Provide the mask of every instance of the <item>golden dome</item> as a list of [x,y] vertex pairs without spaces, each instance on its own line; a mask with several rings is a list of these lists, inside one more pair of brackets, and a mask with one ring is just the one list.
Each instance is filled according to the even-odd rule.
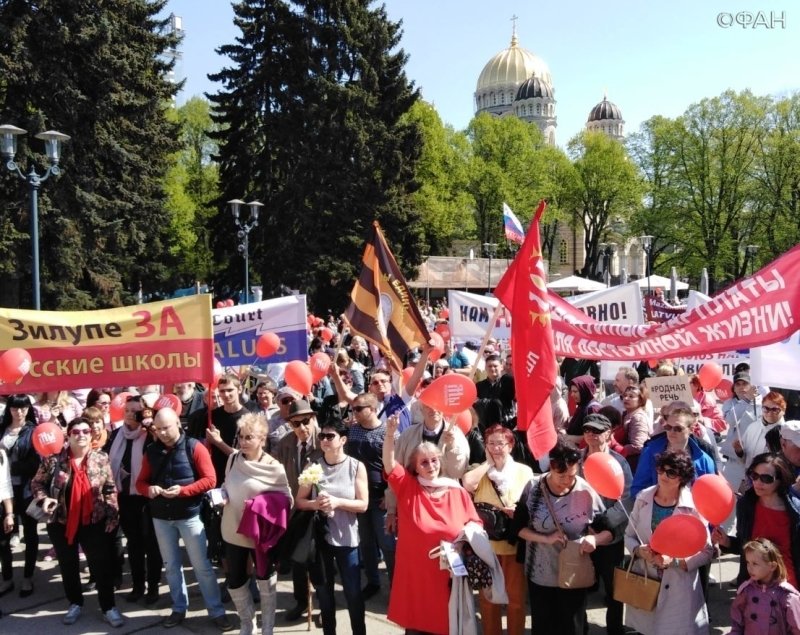
[[485,65],[478,79],[476,93],[497,88],[504,88],[510,85],[517,86],[533,75],[552,86],[552,80],[548,66],[543,60],[526,49],[519,46],[514,29],[510,46],[497,54]]

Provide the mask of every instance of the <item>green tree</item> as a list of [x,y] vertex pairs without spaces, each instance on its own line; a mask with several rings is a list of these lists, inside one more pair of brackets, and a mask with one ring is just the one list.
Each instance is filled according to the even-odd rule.
[[573,158],[574,176],[571,180],[571,191],[565,193],[564,198],[576,212],[576,222],[584,229],[584,244],[586,256],[581,273],[584,277],[593,277],[598,268],[599,244],[618,237],[613,234],[614,225],[625,223],[639,209],[642,191],[639,177],[622,144],[600,132],[584,131],[575,136],[568,144],[568,152]]
[[[265,205],[264,220],[251,236],[254,269],[259,272],[267,295],[286,287],[306,291],[315,310],[342,309],[358,273],[365,235],[374,218],[379,220],[401,265],[410,273],[425,251],[419,213],[410,197],[418,187],[414,175],[423,144],[418,126],[404,117],[419,97],[404,73],[406,55],[400,47],[400,25],[389,20],[383,7],[371,8],[371,0],[311,0],[285,1],[243,0],[233,5],[240,34],[236,42],[219,48],[233,63],[211,78],[222,87],[210,97],[221,132],[214,136],[219,143],[220,176],[225,198],[259,198]],[[228,219],[218,219],[215,248],[220,259],[232,253]],[[220,282],[236,288],[241,277],[238,259],[233,259]]]
[[[164,206],[163,178],[176,144],[176,127],[167,121],[165,112],[178,87],[167,80],[170,65],[162,55],[178,43],[166,33],[166,22],[157,18],[167,0],[125,0],[103,3],[80,0],[41,0],[34,9],[28,1],[10,0],[0,4],[0,118],[33,132],[56,128],[72,137],[62,155],[63,176],[44,185],[40,196],[42,305],[46,308],[77,309],[108,306],[130,302],[140,282],[148,288],[159,287],[170,263],[164,258],[170,221]],[[17,228],[27,227],[27,193],[24,186],[5,174],[0,185],[0,198],[14,203],[4,207],[4,223],[10,210]],[[42,164],[41,146],[36,141],[32,148],[23,139],[18,156],[21,162]],[[28,241],[21,241],[13,266],[19,278],[28,278]]]

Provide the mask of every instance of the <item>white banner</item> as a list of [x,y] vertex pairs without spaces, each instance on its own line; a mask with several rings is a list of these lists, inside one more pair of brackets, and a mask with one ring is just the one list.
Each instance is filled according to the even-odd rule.
[[604,323],[640,325],[644,324],[641,294],[641,290],[636,283],[632,283],[576,296],[563,298],[568,302],[592,318]]
[[789,389],[800,390],[800,332],[796,332],[789,339],[767,346],[750,349],[751,371],[752,380],[758,385]]
[[[481,341],[490,326],[490,321],[500,301],[493,296],[486,296],[465,292],[450,290],[448,294],[449,322],[451,336],[454,342],[461,343],[471,340]],[[492,336],[499,340],[510,340],[510,332],[511,316],[509,311],[504,307],[492,330]]]

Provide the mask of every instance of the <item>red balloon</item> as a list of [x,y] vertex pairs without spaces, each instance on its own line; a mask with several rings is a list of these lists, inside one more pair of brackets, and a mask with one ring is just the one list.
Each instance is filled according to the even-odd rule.
[[677,513],[660,522],[652,536],[650,546],[655,552],[675,558],[688,558],[698,553],[705,545],[708,539],[708,532],[704,523],[694,515]]
[[175,411],[177,415],[181,415],[182,405],[180,398],[173,394],[164,394],[157,399],[154,405],[154,410],[157,411],[163,408],[170,408]]
[[224,302],[220,300],[216,302],[216,308],[222,308],[226,306]]
[[731,380],[724,378],[720,382],[714,390],[718,400],[721,402],[733,397],[733,386]]
[[429,355],[429,360],[434,362],[440,358],[444,353],[444,349],[445,345],[444,340],[441,335],[437,332],[431,332],[430,335],[430,339],[433,343],[433,347]]
[[259,357],[269,357],[275,354],[279,349],[281,344],[279,336],[274,333],[269,332],[261,335],[256,342],[256,352]]
[[734,508],[736,499],[734,492],[723,476],[716,474],[705,474],[696,480],[692,486],[692,494],[696,508],[701,515],[713,525],[721,525],[728,517]]
[[436,379],[420,394],[419,399],[427,405],[447,415],[455,415],[472,406],[477,397],[477,392],[475,383],[464,375],[449,373]]
[[458,414],[454,422],[457,427],[466,435],[472,427],[473,419],[471,410],[467,409]]
[[284,373],[284,377],[287,385],[302,395],[307,395],[311,390],[313,379],[311,370],[306,363],[298,360],[294,360],[287,363]]
[[451,338],[451,333],[449,325],[446,323],[440,323],[435,326],[435,332],[439,334],[445,342],[449,341]]
[[410,380],[410,379],[414,372],[414,367],[408,367],[401,370],[402,380],[403,386],[406,386]]
[[309,364],[312,378],[314,382],[318,382],[327,374],[331,364],[331,359],[325,352],[317,352],[309,359]]
[[25,349],[19,348],[10,348],[0,355],[0,382],[9,383],[15,383],[24,377],[30,371],[31,361],[31,356]]
[[34,429],[32,442],[35,450],[43,457],[47,457],[61,452],[64,447],[64,433],[59,425],[49,422],[38,424]]
[[229,298],[229,299],[226,300],[225,305],[225,306],[230,307],[234,306],[234,300]]
[[439,319],[446,320],[449,318],[449,310],[446,308],[444,308],[440,310],[438,315]]
[[122,421],[124,418],[125,405],[128,398],[132,394],[128,392],[121,392],[114,396],[110,404],[109,411],[110,421],[115,422]]
[[715,389],[719,384],[723,376],[723,370],[719,365],[713,362],[711,362],[703,365],[698,372],[697,375],[701,385],[705,391],[710,391]]
[[588,456],[583,465],[583,472],[586,479],[595,491],[602,497],[618,500],[622,495],[624,488],[624,475],[621,466],[610,454],[598,452]]
[[333,330],[327,327],[325,327],[320,330],[320,337],[324,342],[329,343],[333,338],[334,334]]

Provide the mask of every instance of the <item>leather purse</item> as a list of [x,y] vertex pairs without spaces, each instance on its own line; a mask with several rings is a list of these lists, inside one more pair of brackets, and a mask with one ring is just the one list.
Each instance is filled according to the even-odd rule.
[[[577,589],[588,588],[594,585],[596,578],[594,565],[589,554],[581,552],[579,541],[572,540],[567,542],[564,548],[559,553],[559,578],[558,582],[559,588],[568,589]],[[546,483],[541,482],[542,493],[551,516],[557,528],[562,534],[566,535],[556,517],[547,489]]]
[[661,581],[657,579],[648,577],[646,565],[643,575],[632,571],[632,567],[636,556],[632,556],[627,567],[616,567],[614,571],[613,588],[613,598],[618,601],[644,611],[653,611],[657,603],[661,585]]

